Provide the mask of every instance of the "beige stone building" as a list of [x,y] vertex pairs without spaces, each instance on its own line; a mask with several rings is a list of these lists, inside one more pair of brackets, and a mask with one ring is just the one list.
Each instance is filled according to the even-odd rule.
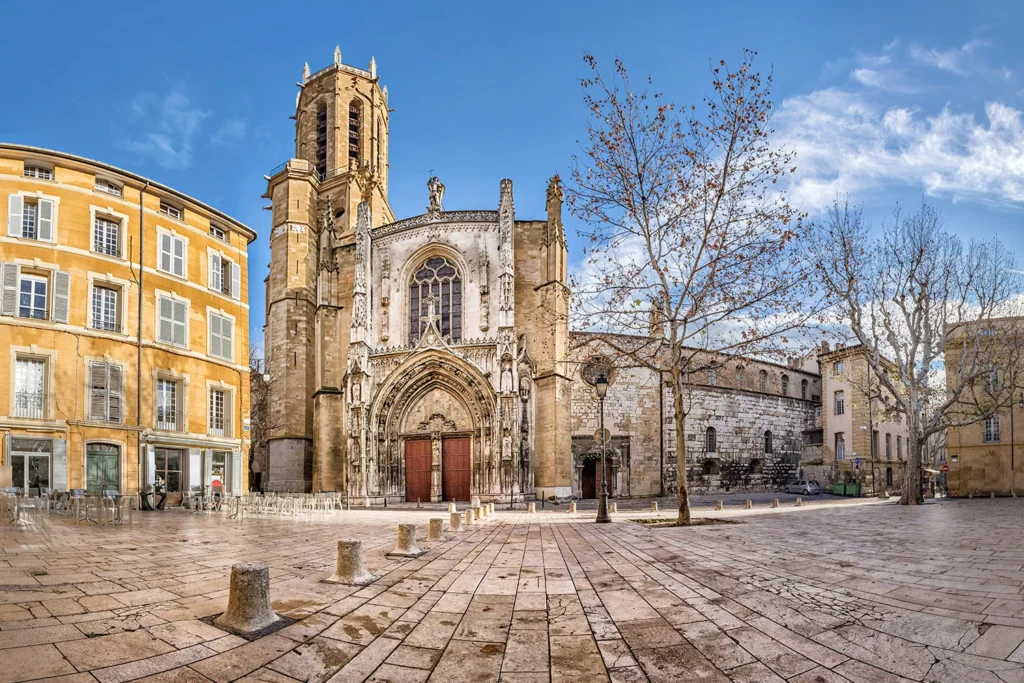
[[256,233],[234,219],[178,191],[122,169],[61,152],[2,143],[0,147],[0,193],[7,209],[0,241],[0,273],[4,290],[0,302],[0,344],[8,356],[0,368],[0,431],[4,437],[0,463],[18,488],[136,492],[159,477],[167,483],[170,505],[192,489],[219,481],[227,491],[246,491],[249,410],[248,359],[247,250]]
[[271,264],[267,282],[266,354],[270,385],[268,457],[262,488],[281,491],[337,491],[368,500],[468,500],[472,494],[495,499],[529,496],[564,498],[570,494],[570,380],[566,371],[567,326],[566,245],[561,220],[562,193],[557,177],[548,185],[546,217],[527,221],[515,216],[511,180],[495,188],[495,205],[478,211],[444,211],[444,187],[435,177],[429,181],[426,213],[397,222],[388,204],[388,97],[372,60],[367,70],[346,65],[336,50],[333,64],[311,75],[306,67],[296,105],[296,156],[269,175],[267,197],[272,201]]

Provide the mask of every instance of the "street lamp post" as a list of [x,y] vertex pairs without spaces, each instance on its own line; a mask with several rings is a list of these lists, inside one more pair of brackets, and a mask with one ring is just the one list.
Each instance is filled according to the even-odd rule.
[[[1015,487],[1015,446],[1014,423],[1014,406],[1011,395],[1010,410],[1011,440],[1011,496],[1016,498]],[[1024,410],[1024,391],[1022,391],[1017,405]]]
[[602,373],[597,379],[594,384],[600,403],[601,461],[601,488],[596,523],[608,523],[612,521],[608,512],[608,492],[606,476],[606,447],[607,437],[604,425],[604,401],[608,387],[607,377]]

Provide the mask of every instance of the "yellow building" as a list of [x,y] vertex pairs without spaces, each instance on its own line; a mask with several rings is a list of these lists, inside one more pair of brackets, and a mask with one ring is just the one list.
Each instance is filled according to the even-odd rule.
[[0,239],[0,346],[8,349],[9,360],[0,367],[0,431],[4,434],[0,486],[8,475],[15,487],[134,491],[160,480],[167,483],[169,505],[181,499],[181,493],[219,481],[230,492],[246,491],[249,418],[247,248],[257,235],[247,226],[175,190],[118,168],[64,153],[0,143],[0,189],[7,211]]

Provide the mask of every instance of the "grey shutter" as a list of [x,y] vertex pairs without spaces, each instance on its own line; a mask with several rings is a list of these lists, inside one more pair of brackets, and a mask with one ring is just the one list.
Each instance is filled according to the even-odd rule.
[[174,274],[184,278],[185,277],[184,252],[184,246],[185,244],[183,240],[176,238],[172,240],[174,252]]
[[209,258],[208,279],[208,288],[219,291],[222,289],[223,275],[223,263],[219,254],[211,253]]
[[108,365],[109,376],[108,379],[108,399],[107,412],[109,421],[118,423],[122,421],[122,370],[121,366],[115,365]]
[[53,219],[54,211],[54,204],[52,200],[39,198],[38,203],[38,239],[45,241],[50,241],[54,239],[54,223]]
[[22,218],[24,202],[23,196],[16,194],[9,195],[8,212],[7,235],[13,237],[20,237],[22,234]]
[[184,302],[173,301],[174,326],[173,344],[180,346],[186,346],[186,338],[187,308]]
[[233,322],[226,318],[222,318],[221,327],[221,354],[223,358],[234,361]]
[[65,271],[54,271],[54,295],[52,307],[52,317],[55,322],[62,323],[68,323],[69,317],[70,280],[71,274]]
[[166,272],[172,272],[171,241],[171,237],[167,234],[161,234],[159,246],[160,269]]
[[233,451],[231,456],[230,479],[229,483],[230,487],[230,493],[234,495],[240,495],[243,493],[242,484],[241,455],[240,451]]
[[20,266],[15,263],[2,263],[2,270],[3,289],[2,298],[2,303],[0,303],[0,314],[7,316],[13,316],[17,314],[18,291],[18,280],[20,272]]
[[205,458],[204,459],[203,478],[202,483],[207,486],[211,485],[212,479],[212,469],[213,451],[210,449],[205,449],[204,454]]
[[201,477],[202,471],[202,453],[200,449],[190,448],[188,458],[187,484],[190,490],[203,484]]
[[167,343],[172,343],[174,338],[173,325],[174,314],[173,311],[173,301],[166,297],[161,297],[159,301],[159,324],[158,337],[159,341]]
[[107,417],[107,397],[108,393],[107,371],[108,367],[106,363],[94,362],[89,365],[90,394],[89,399],[89,419],[95,421],[105,421]]
[[67,463],[67,441],[64,439],[53,439],[52,468],[52,477],[51,482],[52,488],[56,491],[64,492],[68,490]]
[[230,263],[231,273],[231,296],[236,300],[240,299],[240,265],[237,263]]
[[155,470],[155,450],[153,445],[145,445],[145,464],[144,481],[147,488],[155,485],[155,479],[156,475]]
[[221,319],[218,315],[211,313],[209,319],[209,345],[208,352],[210,356],[219,357],[222,355],[221,350]]

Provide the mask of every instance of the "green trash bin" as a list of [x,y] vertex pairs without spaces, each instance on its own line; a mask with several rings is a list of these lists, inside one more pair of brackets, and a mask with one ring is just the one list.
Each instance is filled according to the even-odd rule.
[[833,494],[839,496],[845,495],[845,484],[842,482],[836,482],[833,486]]
[[851,496],[856,497],[860,495],[860,484],[857,482],[848,482],[845,486],[845,496]]

